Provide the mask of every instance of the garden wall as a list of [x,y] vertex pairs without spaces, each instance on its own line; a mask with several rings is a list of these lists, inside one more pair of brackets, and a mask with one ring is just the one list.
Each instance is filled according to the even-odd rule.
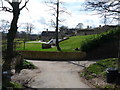
[[57,60],[61,60],[59,61],[66,60],[73,60],[74,61],[79,60],[83,60],[83,59],[86,55],[86,53],[84,52],[51,52],[37,51],[19,51],[23,56],[25,59],[29,59],[44,60],[52,60],[50,61]]

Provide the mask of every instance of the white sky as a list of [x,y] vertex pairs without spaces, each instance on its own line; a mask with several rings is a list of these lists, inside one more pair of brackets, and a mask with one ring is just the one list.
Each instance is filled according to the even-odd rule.
[[[45,0],[29,0],[28,5],[27,3],[27,7],[29,10],[28,12],[27,9],[24,8],[21,12],[19,19],[19,24],[24,23],[30,23],[34,24],[35,28],[33,31],[33,33],[37,33],[37,34],[47,29],[48,27],[48,30],[54,30],[54,28],[51,28],[50,25],[50,20],[52,19],[56,20],[55,19],[52,15],[51,17],[52,10],[51,12],[50,9],[45,3],[44,4]],[[60,23],[61,25],[68,26],[70,28],[75,28],[78,23],[83,23],[84,27],[87,27],[88,25],[94,27],[98,27],[99,25],[103,25],[102,20],[100,16],[101,15],[93,15],[93,12],[88,12],[82,11],[83,7],[83,4],[85,0],[59,0],[63,2],[64,2],[62,6],[64,6],[71,15],[66,14],[62,14],[61,13],[60,18],[65,19],[66,19],[65,21]],[[0,20],[3,19],[10,21],[12,20],[12,14],[9,14],[11,13],[1,11],[0,14]],[[5,2],[4,3],[5,6],[9,6],[9,4]],[[19,28],[20,31],[23,29]],[[52,1],[54,0],[50,0]]]

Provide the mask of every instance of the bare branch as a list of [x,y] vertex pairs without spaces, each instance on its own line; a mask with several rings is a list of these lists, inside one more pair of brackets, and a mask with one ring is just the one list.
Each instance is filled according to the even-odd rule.
[[11,8],[3,6],[4,7],[0,7],[1,8],[3,9],[0,11],[6,11],[12,13],[13,11]]
[[45,3],[46,5],[51,4],[56,5],[58,3],[51,1],[47,2],[46,0]]
[[26,6],[29,1],[30,0],[25,0],[25,4],[19,9],[21,10],[26,7]]
[[[5,11],[12,13],[13,11],[14,10],[8,7],[4,6],[3,5],[3,1],[1,0],[2,6],[1,8],[0,6],[1,10],[0,11],[4,11],[7,12]],[[7,1],[12,7],[12,3],[8,0],[4,0]]]
[[113,1],[109,3],[107,2],[109,1],[103,1],[97,0],[99,1],[95,0],[97,1],[88,1],[86,4],[86,9],[93,10],[101,11],[106,10],[109,12],[115,12],[120,13],[117,9],[114,9],[116,7],[117,8],[117,5],[120,5],[120,2],[115,3],[115,1]]
[[67,20],[65,19],[61,19],[63,20],[58,20],[59,22],[63,22]]
[[52,8],[48,10],[52,10],[56,11],[56,7],[52,6],[49,5],[50,8]]
[[72,14],[64,10],[60,10],[59,12],[61,13],[65,13],[69,15],[70,15]]
[[55,13],[54,15],[53,13],[52,15],[56,17]]
[[7,1],[12,7],[12,2],[8,1],[10,0],[4,0]]
[[29,9],[26,7],[25,7],[27,10],[29,13]]
[[22,0],[20,0],[19,4],[21,4]]

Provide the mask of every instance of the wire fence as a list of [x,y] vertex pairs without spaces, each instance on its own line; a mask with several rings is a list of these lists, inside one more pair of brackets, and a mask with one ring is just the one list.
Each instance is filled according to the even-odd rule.
[[[15,52],[17,47],[18,49],[21,45],[23,43],[18,41],[20,40],[15,40],[13,44],[14,49],[13,47],[14,50]],[[7,40],[2,40],[2,51],[6,51],[7,49]]]

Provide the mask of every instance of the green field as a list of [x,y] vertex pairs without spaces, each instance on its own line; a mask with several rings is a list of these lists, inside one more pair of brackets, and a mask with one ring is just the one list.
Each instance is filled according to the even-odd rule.
[[[81,44],[85,39],[90,37],[92,35],[88,35],[86,36],[75,36],[71,37],[68,39],[64,41],[60,42],[60,46],[63,52],[64,51],[76,51],[73,49],[78,48],[79,48]],[[42,49],[42,44],[40,43],[26,43],[25,49],[24,48],[24,44],[22,43],[19,48],[15,49],[18,50],[24,50],[38,51],[57,51],[56,47],[55,47],[48,49]]]
[[[115,36],[119,34],[120,32],[120,27],[112,30],[106,31],[108,32],[104,32],[100,34],[89,35],[81,36],[73,36],[68,38],[70,39],[65,40],[61,42],[60,41],[60,46],[63,52],[64,51],[69,52],[73,51],[71,52],[77,51],[74,49],[79,48],[80,48],[80,51],[84,51],[86,52],[96,48],[97,47],[101,44],[110,40]],[[16,49],[19,50],[25,50],[38,51],[57,51],[56,47],[55,47],[48,49],[42,49],[42,44],[40,43],[26,43],[26,48],[24,49],[24,44],[22,43],[20,47]]]

